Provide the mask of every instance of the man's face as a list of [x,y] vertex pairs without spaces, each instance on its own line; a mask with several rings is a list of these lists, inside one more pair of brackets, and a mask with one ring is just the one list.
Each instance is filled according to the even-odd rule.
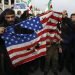
[[5,15],[5,19],[8,24],[13,24],[15,20],[15,15],[13,14],[7,15],[9,14]]
[[75,16],[74,14],[71,18],[74,23],[75,21]]

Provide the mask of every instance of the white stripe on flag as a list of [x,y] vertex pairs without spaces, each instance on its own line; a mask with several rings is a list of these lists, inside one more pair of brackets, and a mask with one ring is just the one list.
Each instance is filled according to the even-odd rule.
[[34,52],[26,56],[18,58],[12,61],[12,64],[15,64],[23,60],[27,59],[40,53],[45,52],[46,52],[46,48],[44,48],[40,50],[39,49],[38,53]]

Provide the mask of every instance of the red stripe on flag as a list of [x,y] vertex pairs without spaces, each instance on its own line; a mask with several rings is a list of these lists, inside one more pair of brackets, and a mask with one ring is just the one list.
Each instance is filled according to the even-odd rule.
[[46,52],[42,52],[42,53],[36,55],[29,58],[23,60],[13,65],[15,66],[23,64],[31,61],[35,60],[35,59],[40,57],[46,55]]
[[[22,54],[15,56],[12,58],[11,59],[12,61],[21,57],[27,56],[28,55],[36,51],[34,50],[31,51],[24,54]],[[45,45],[41,45],[43,46],[39,46],[41,47],[36,50],[39,50],[45,48]]]

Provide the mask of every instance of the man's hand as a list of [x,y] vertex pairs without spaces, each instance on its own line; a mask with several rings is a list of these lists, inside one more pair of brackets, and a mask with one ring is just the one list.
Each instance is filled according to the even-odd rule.
[[5,27],[0,27],[0,34],[3,34],[5,30]]

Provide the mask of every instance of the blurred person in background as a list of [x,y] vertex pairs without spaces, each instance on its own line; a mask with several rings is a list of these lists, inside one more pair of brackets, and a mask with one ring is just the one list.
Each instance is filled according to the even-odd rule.
[[22,13],[20,12],[22,11],[17,11],[17,17],[19,17],[20,18]]
[[20,17],[21,21],[26,20],[30,18],[34,17],[34,15],[29,13],[29,10],[27,10],[23,12]]
[[61,72],[64,68],[65,66],[66,68],[70,73],[71,71],[71,66],[72,68],[71,63],[71,53],[70,55],[71,49],[70,50],[71,46],[71,45],[70,41],[71,37],[69,37],[72,32],[72,28],[71,25],[72,27],[72,22],[70,18],[68,18],[68,14],[66,10],[65,9],[62,13],[63,16],[61,24],[61,37],[63,40],[62,42],[61,40],[62,53],[59,53],[59,69]]
[[75,75],[75,13],[72,13],[70,18],[71,18],[73,24],[72,25],[72,30],[71,37],[72,35],[71,44],[71,59],[72,69],[72,73],[71,71],[72,75]]
[[29,18],[29,14],[27,9],[26,11],[24,11],[20,17],[21,20],[24,21],[22,20],[27,20]]

